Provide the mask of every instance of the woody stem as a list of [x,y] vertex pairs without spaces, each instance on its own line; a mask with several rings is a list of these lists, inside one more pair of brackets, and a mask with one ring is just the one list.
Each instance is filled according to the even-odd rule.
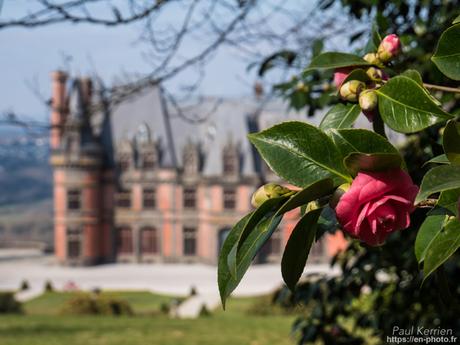
[[427,83],[423,83],[424,86],[428,89],[430,89],[442,91],[456,93],[460,93],[460,88],[449,87],[445,86],[436,85]]

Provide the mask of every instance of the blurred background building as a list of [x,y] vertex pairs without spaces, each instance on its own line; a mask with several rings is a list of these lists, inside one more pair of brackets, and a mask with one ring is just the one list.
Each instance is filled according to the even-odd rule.
[[[246,138],[247,134],[281,120],[275,104],[264,104],[259,97],[236,100],[203,99],[189,106],[183,105],[179,108],[167,102],[160,87],[149,88],[126,99],[109,109],[97,105],[104,104],[99,95],[93,93],[92,81],[87,78],[70,78],[63,72],[57,71],[52,75],[51,156],[50,160],[53,167],[54,205],[54,247],[56,257],[60,263],[74,265],[88,265],[111,261],[148,262],[197,262],[216,263],[219,251],[231,227],[251,209],[251,195],[259,185],[275,179]],[[258,262],[279,261],[286,241],[296,222],[298,214],[292,212],[268,242],[258,258]],[[325,261],[341,239],[330,237],[319,243],[313,251],[313,260]],[[192,123],[183,120],[179,111],[194,113],[196,121]],[[297,118],[293,112],[288,118]]]

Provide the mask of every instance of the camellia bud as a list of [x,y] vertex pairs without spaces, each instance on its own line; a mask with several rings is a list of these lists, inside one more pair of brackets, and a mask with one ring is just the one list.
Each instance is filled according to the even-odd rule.
[[370,90],[365,90],[360,94],[359,99],[359,104],[362,110],[363,114],[367,117],[370,122],[372,122],[374,117],[375,111],[377,107],[378,99],[377,95],[375,91],[368,89]]
[[356,80],[352,80],[343,84],[340,89],[340,96],[345,100],[347,100],[351,102],[356,102],[361,91],[365,89],[365,85],[363,82]]
[[359,96],[359,104],[362,110],[367,111],[373,110],[376,108],[378,100],[377,94],[374,90],[370,89],[361,92]]
[[371,67],[367,69],[366,73],[369,77],[371,80],[375,81],[388,80],[388,76],[385,72],[378,68],[374,67]]
[[335,190],[329,201],[329,205],[333,210],[336,207],[341,197],[350,189],[351,185],[350,183],[346,183],[341,185]]
[[379,65],[381,62],[378,57],[376,53],[369,53],[365,55],[364,55],[363,59],[371,64]]
[[299,91],[304,92],[308,92],[308,86],[307,86],[301,81],[299,81],[296,86],[296,90]]
[[252,196],[251,203],[254,207],[258,207],[266,201],[266,200],[284,195],[291,192],[291,190],[283,186],[273,183],[269,183],[258,188],[256,192]]
[[339,68],[335,70],[334,75],[334,83],[337,89],[338,90],[339,90],[343,82],[348,75],[353,69],[354,68],[348,67],[342,67],[344,68]]
[[387,62],[399,54],[401,45],[400,40],[398,36],[394,34],[393,34],[386,36],[381,42],[378,49],[377,54],[379,60],[383,62]]

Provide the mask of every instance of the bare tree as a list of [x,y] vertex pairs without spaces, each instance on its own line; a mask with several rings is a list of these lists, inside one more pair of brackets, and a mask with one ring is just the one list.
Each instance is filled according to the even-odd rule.
[[298,72],[309,58],[312,45],[318,39],[324,39],[342,32],[344,27],[349,26],[348,19],[337,17],[333,11],[325,12],[319,11],[317,6],[311,6],[311,1],[259,0],[135,0],[118,1],[96,0],[68,0],[64,1],[34,0],[26,13],[15,18],[4,18],[0,20],[0,32],[19,27],[40,29],[40,27],[68,23],[113,27],[118,26],[135,26],[139,31],[138,43],[143,49],[143,56],[150,65],[150,72],[142,74],[121,75],[114,84],[105,88],[104,93],[110,105],[116,104],[148,87],[161,84],[172,101],[173,106],[177,107],[179,102],[172,100],[173,96],[167,89],[169,81],[180,76],[186,70],[196,71],[196,79],[183,86],[188,95],[197,90],[204,75],[205,66],[215,55],[218,50],[226,46],[236,57],[258,67],[267,57],[282,51],[297,52],[288,63],[275,59],[269,62],[270,68],[276,67],[275,77],[265,79],[266,89],[270,89],[270,84],[287,78],[292,70]]

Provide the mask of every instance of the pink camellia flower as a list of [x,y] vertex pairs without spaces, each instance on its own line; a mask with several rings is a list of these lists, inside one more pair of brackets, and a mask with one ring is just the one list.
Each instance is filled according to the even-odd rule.
[[414,209],[414,201],[419,189],[413,182],[410,176],[402,170],[398,168],[381,172],[359,172],[348,191],[341,197],[336,209],[337,218],[343,229],[353,237],[357,238],[371,246],[382,245],[389,233],[407,228],[410,224],[410,214]]
[[401,43],[399,37],[394,34],[390,34],[392,35],[387,35],[381,42],[378,48],[377,55],[380,61],[385,62],[387,62],[397,55],[398,55],[401,47]]
[[337,89],[338,90],[339,90],[343,82],[348,75],[353,69],[352,67],[342,67],[344,68],[339,68],[335,70],[334,77],[334,83]]

